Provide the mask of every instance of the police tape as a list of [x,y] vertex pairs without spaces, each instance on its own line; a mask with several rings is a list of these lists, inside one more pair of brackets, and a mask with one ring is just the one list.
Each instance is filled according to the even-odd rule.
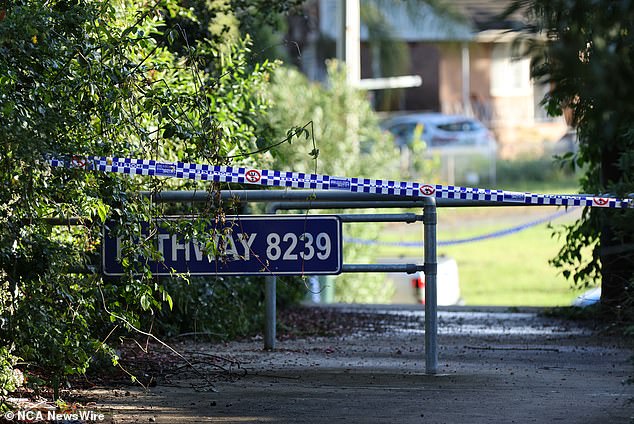
[[318,174],[260,169],[237,166],[225,166],[178,162],[163,162],[152,160],[127,158],[94,156],[90,157],[74,156],[70,157],[51,157],[46,160],[53,167],[58,167],[134,175],[155,176],[196,180],[257,185],[263,186],[342,191],[406,197],[430,197],[444,199],[457,199],[515,204],[569,206],[582,206],[612,208],[623,208],[634,207],[634,199],[622,199],[611,197],[565,194],[544,194],[463,187],[447,185],[435,185],[412,182],[372,179],[340,177]]

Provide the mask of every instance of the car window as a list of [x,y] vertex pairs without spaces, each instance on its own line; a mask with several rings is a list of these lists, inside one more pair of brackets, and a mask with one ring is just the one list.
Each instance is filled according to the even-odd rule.
[[450,132],[468,132],[477,131],[483,128],[477,122],[465,120],[466,121],[462,121],[450,122],[451,123],[436,125],[439,129]]

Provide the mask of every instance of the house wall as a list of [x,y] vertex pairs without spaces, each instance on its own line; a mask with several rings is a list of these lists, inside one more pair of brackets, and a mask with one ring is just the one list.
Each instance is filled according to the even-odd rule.
[[490,46],[485,44],[470,44],[470,89],[471,111],[477,118],[486,123],[491,121],[493,112],[491,107],[490,88]]
[[439,87],[438,88],[440,100],[440,111],[444,113],[462,113],[462,87],[461,64],[460,44],[456,43],[440,43],[439,47],[441,54],[439,69],[440,69]]
[[[407,43],[410,56],[410,66],[408,70],[404,71],[402,75],[417,75],[421,77],[423,82],[421,86],[404,89],[384,90],[377,90],[370,93],[377,111],[383,111],[413,110],[420,111],[438,111],[440,107],[440,101],[438,89],[439,81],[439,68],[440,52],[437,46],[431,43]],[[375,74],[376,57],[374,59],[372,50],[368,43],[361,42],[361,78],[365,79],[386,76]]]
[[463,89],[462,66],[462,45],[458,43],[442,43],[439,48],[441,52],[439,85],[438,89],[440,94],[440,110],[444,113],[473,115],[487,124],[492,118],[490,87],[490,47],[486,45],[471,44],[469,48],[470,75],[469,84],[469,95],[470,103],[465,111],[462,96]]
[[490,43],[471,43],[469,49],[470,68],[469,91],[470,102],[465,111],[462,96],[462,55],[460,43],[443,43],[438,45],[440,53],[439,68],[439,83],[438,88],[440,103],[440,112],[454,114],[468,114],[476,117],[488,126],[495,134],[499,147],[498,152],[501,157],[516,157],[523,154],[541,154],[548,143],[554,142],[565,133],[567,127],[563,119],[547,120],[536,120],[535,113],[536,98],[531,83],[528,90],[499,90],[499,85],[492,79],[508,77],[504,73],[496,75],[493,71],[492,56],[494,45]]

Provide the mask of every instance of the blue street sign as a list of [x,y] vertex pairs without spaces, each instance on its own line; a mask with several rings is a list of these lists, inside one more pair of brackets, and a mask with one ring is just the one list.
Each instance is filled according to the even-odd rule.
[[[170,234],[166,229],[159,227],[153,238],[158,250],[163,257],[163,261],[147,261],[154,275],[168,276],[175,272],[198,276],[213,275],[317,275],[322,274],[333,275],[341,273],[342,259],[342,241],[341,220],[336,216],[327,215],[263,216],[253,216],[228,216],[222,227],[209,228],[209,237],[213,242],[215,249],[206,249],[202,243],[195,239],[187,240],[177,234]],[[108,276],[123,276],[123,268],[120,262],[121,256],[121,239],[112,236],[104,228],[103,249],[103,273]],[[214,256],[212,251],[221,252]]]

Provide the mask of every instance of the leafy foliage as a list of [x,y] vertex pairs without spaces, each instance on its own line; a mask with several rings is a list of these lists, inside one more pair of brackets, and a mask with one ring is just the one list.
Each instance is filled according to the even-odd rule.
[[[193,278],[186,285],[177,280],[167,281],[167,288],[173,299],[173,308],[159,310],[149,323],[160,334],[171,336],[187,336],[201,340],[229,340],[256,333],[262,330],[262,324],[264,317],[264,277],[243,277],[238,281],[234,278],[219,277],[215,278],[200,278]],[[291,278],[277,278],[277,299],[281,306],[298,303],[302,299],[305,286]]]
[[[9,353],[7,347],[0,347],[0,395],[4,396],[22,385],[23,381],[23,377],[21,373],[13,367],[17,364],[17,358]],[[0,411],[2,411],[1,407]]]
[[[306,172],[316,171],[330,175],[351,175],[376,178],[380,176],[386,178],[395,177],[396,150],[390,137],[379,129],[377,117],[363,93],[347,85],[344,73],[333,60],[328,66],[329,78],[327,85],[311,82],[303,75],[294,69],[281,67],[274,73],[270,93],[271,107],[267,116],[268,124],[277,131],[275,139],[288,138],[291,132],[297,134],[289,142],[279,146],[270,152],[269,165],[275,169],[289,169]],[[298,128],[313,129],[312,134],[307,131],[297,131]],[[282,133],[285,128],[291,128],[291,131]]]
[[[199,183],[167,181],[143,177],[130,178],[72,170],[50,169],[43,160],[47,155],[81,155],[126,156],[226,164],[253,150],[268,129],[255,127],[256,118],[267,109],[263,94],[273,63],[248,63],[249,40],[220,45],[209,39],[190,40],[180,26],[169,26],[165,20],[196,19],[189,10],[170,0],[156,2],[81,0],[57,0],[49,1],[17,0],[10,5],[0,22],[0,212],[0,314],[3,318],[0,339],[7,348],[1,356],[20,355],[30,367],[45,367],[55,383],[72,374],[83,373],[98,356],[106,353],[116,365],[117,359],[110,345],[120,330],[140,327],[149,321],[146,317],[174,304],[166,283],[155,279],[139,255],[155,258],[158,253],[151,237],[144,236],[141,223],[166,212],[166,208],[137,193],[143,190],[157,191],[166,188],[204,188]],[[128,273],[121,280],[104,280],[97,272],[101,227],[107,219],[118,223],[117,235],[124,236],[123,263]],[[192,231],[200,230],[221,211],[205,205]],[[79,226],[57,226],[47,219],[80,217]]]
[[576,183],[575,175],[569,169],[558,166],[553,162],[552,158],[524,158],[513,160],[497,160],[496,167],[496,172],[498,180],[506,183],[529,182],[533,183],[538,182],[547,182],[554,183],[571,181]]
[[[569,154],[562,158],[566,166],[583,169],[582,190],[588,193],[609,193],[622,197],[634,192],[634,125],[633,83],[634,69],[633,43],[634,5],[630,2],[595,1],[585,0],[571,2],[566,0],[550,1],[535,0],[516,2],[515,7],[529,6],[538,25],[532,29],[547,35],[547,43],[534,42],[531,51],[534,55],[533,74],[536,78],[552,83],[552,90],[544,102],[550,114],[556,115],[564,113],[577,130],[580,144],[578,154]],[[579,221],[567,227],[562,234],[566,243],[553,263],[557,266],[578,285],[589,285],[602,278],[602,303],[618,307],[631,306],[634,277],[634,243],[633,210],[588,209]],[[588,257],[582,255],[583,246],[593,246],[592,256]]]
[[[379,129],[377,116],[373,111],[364,93],[347,86],[344,73],[334,61],[328,64],[329,78],[326,85],[309,82],[307,78],[294,69],[280,68],[275,72],[270,92],[272,104],[268,117],[270,126],[279,130],[308,123],[313,131],[311,138],[299,136],[271,151],[270,166],[276,169],[290,169],[301,172],[317,172],[330,175],[350,175],[372,178],[396,178],[400,156],[391,137]],[[364,275],[361,279],[358,275],[344,274],[337,277],[335,285],[335,300],[349,302],[389,302],[393,288],[385,284],[383,276],[375,274]],[[380,231],[380,225],[352,224],[345,227],[344,231],[348,236],[367,238],[377,237]],[[345,244],[344,249],[344,260],[348,263],[362,263],[371,259],[363,246]],[[423,178],[430,171],[422,168]],[[286,134],[278,133],[276,139],[281,139]]]

